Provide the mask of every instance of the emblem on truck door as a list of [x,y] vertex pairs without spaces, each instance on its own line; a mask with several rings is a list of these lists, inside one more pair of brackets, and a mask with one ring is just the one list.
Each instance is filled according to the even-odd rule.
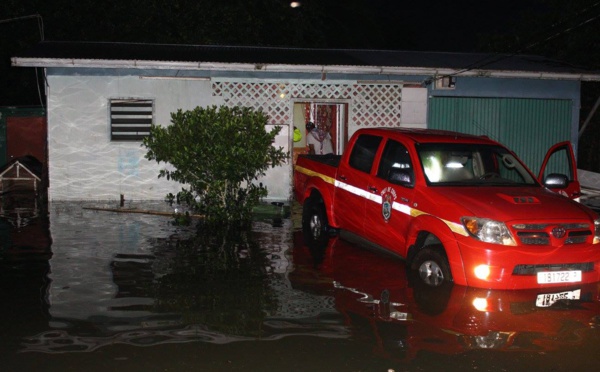
[[391,217],[393,203],[396,198],[396,194],[395,190],[390,187],[387,187],[382,190],[381,194],[382,198],[382,214],[385,222],[388,222]]

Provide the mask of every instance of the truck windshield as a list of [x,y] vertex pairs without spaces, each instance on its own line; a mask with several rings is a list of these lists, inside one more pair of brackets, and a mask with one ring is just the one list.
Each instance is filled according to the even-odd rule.
[[534,185],[538,184],[536,180],[520,161],[504,148],[499,146],[476,144],[467,144],[428,143],[416,145],[422,167],[428,184],[433,185],[456,185],[473,186],[490,185],[513,186]]

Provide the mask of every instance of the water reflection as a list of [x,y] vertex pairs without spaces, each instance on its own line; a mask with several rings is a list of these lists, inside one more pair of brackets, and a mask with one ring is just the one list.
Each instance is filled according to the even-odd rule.
[[[349,333],[328,299],[293,291],[286,278],[290,265],[287,251],[291,248],[291,221],[279,219],[275,229],[272,221],[255,221],[252,233],[235,236],[196,236],[194,227],[173,226],[170,217],[141,214],[122,214],[89,209],[82,203],[56,203],[51,205],[49,217],[52,240],[52,254],[46,258],[46,266],[52,270],[23,274],[44,283],[47,295],[37,299],[47,308],[46,322],[36,333],[15,330],[15,341],[20,339],[20,351],[35,351],[49,353],[93,351],[107,345],[124,344],[148,346],[169,343],[200,341],[220,344],[248,340],[271,340],[294,335],[311,335],[321,337],[346,338]],[[31,224],[48,235],[48,225]],[[165,206],[143,206],[147,209],[159,209]],[[36,311],[32,308],[22,308],[21,312]]]
[[27,194],[11,193],[0,198],[0,315],[2,324],[4,349],[8,352],[17,350],[21,341],[20,337],[47,329],[47,324],[49,317],[49,302],[48,298],[50,265],[49,260],[52,255],[48,216],[38,207],[36,199]]
[[[307,241],[298,227],[297,217],[255,221],[252,232],[244,235],[197,236],[193,227],[173,226],[170,218],[157,215],[117,213],[86,209],[82,203],[52,203],[47,214],[16,215],[7,212],[1,216],[2,252],[0,256],[1,313],[5,344],[14,352],[69,353],[92,352],[114,345],[155,346],[176,343],[202,342],[222,345],[240,341],[261,342],[293,337],[309,342],[316,337],[364,345],[378,358],[405,362],[415,360],[423,352],[451,356],[478,350],[544,352],[568,347],[572,349],[598,338],[599,290],[597,285],[574,287],[543,293],[535,291],[491,291],[449,286],[434,290],[421,287],[409,280],[403,261],[366,250],[335,237],[316,241]],[[163,204],[142,207],[146,209],[166,208]],[[558,300],[575,294],[579,300]]]
[[0,197],[0,260],[11,261],[29,259],[49,259],[51,255],[51,239],[49,229],[49,222],[47,213],[39,207],[37,199],[32,195],[25,193],[17,194],[14,193]]
[[597,337],[600,323],[600,292],[597,284],[556,289],[508,291],[488,290],[449,285],[439,288],[423,286],[406,274],[404,261],[367,251],[342,240],[337,237],[310,243],[307,252],[295,249],[293,259],[297,265],[303,261],[305,272],[295,271],[289,275],[296,288],[322,293],[333,293],[336,309],[352,322],[354,337],[369,339],[383,355],[408,361],[423,351],[449,355],[480,349],[491,349],[499,351],[548,351],[581,345]]

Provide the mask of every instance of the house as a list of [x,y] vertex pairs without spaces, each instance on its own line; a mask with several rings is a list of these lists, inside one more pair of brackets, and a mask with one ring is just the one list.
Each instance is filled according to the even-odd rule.
[[41,186],[42,178],[42,164],[39,160],[32,156],[23,156],[12,160],[0,168],[0,196],[11,193],[23,193],[36,195],[42,190]]
[[44,41],[12,58],[12,66],[43,68],[47,87],[49,200],[117,200],[122,195],[131,200],[162,199],[166,193],[180,191],[180,185],[157,177],[160,166],[145,159],[141,140],[152,122],[168,126],[171,112],[209,105],[248,106],[267,112],[271,125],[283,126],[275,144],[290,151],[290,160],[286,166],[273,169],[261,180],[269,188],[269,200],[287,200],[291,198],[293,154],[304,151],[306,140],[292,142],[294,126],[304,130],[304,123],[310,120],[331,133],[336,153],[341,153],[350,135],[359,128],[371,126],[437,128],[487,135],[509,146],[536,172],[547,148],[554,143],[567,139],[577,146],[581,81],[599,81],[600,73],[587,71],[538,56],[367,50],[302,49],[294,48],[176,45],[120,43],[58,42]]
[[[37,214],[39,203],[45,200],[45,180],[43,176],[43,164],[37,159],[31,155],[27,155],[13,159],[5,165],[0,167],[0,216],[10,219],[14,219],[18,223],[24,219],[20,218],[24,216],[29,216]],[[11,217],[16,214],[16,218]]]

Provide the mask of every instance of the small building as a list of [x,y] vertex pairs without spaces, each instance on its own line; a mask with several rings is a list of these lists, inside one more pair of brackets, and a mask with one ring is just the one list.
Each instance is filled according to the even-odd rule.
[[14,220],[17,225],[29,217],[39,214],[38,208],[41,201],[45,200],[46,196],[45,184],[43,176],[43,164],[33,156],[23,156],[12,160],[0,168],[0,216],[10,220]]
[[359,128],[378,126],[447,129],[492,137],[514,150],[536,172],[546,149],[556,142],[569,140],[577,147],[581,81],[600,81],[600,73],[587,71],[538,56],[396,51],[142,44],[124,43],[53,42],[44,41],[12,58],[12,66],[44,68],[47,85],[49,200],[117,200],[122,195],[131,200],[163,199],[168,192],[176,193],[181,185],[157,177],[160,166],[145,159],[141,141],[152,123],[168,126],[171,112],[209,105],[246,106],[265,111],[270,119],[269,126],[278,125],[283,128],[274,144],[291,152],[288,165],[272,169],[261,181],[269,188],[269,200],[287,200],[292,196],[293,154],[304,151],[306,140],[292,141],[294,126],[303,129],[309,119],[331,133],[336,154],[342,152],[349,137]]
[[43,167],[41,162],[32,156],[25,156],[16,158],[0,168],[0,196],[12,193],[30,194],[34,197],[44,190],[41,189]]

